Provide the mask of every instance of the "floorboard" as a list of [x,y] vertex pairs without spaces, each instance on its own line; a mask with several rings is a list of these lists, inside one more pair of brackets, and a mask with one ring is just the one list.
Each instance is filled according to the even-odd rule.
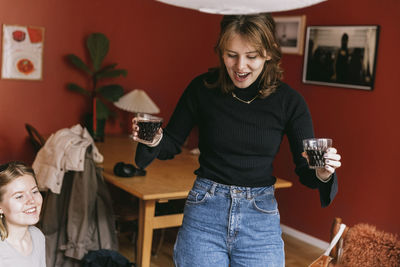
[[[306,267],[324,252],[320,249],[310,245],[290,236],[283,234],[283,239],[285,243],[285,257],[286,267]],[[173,267],[172,255],[173,245],[176,235],[176,229],[166,229],[165,238],[159,253],[151,258],[151,267]],[[134,245],[127,236],[121,235],[119,239],[120,245],[120,253],[133,262],[135,261],[135,252]],[[155,238],[159,237],[159,232],[155,232]]]

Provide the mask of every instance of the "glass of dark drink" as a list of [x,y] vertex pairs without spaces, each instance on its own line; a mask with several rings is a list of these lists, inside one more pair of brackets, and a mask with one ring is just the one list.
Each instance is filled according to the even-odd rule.
[[332,147],[332,139],[326,138],[309,138],[311,139],[307,139],[303,140],[303,148],[307,155],[309,168],[314,169],[320,168],[324,168],[325,164],[325,160],[323,156],[328,148]]
[[152,143],[155,136],[162,124],[163,120],[162,118],[158,117],[148,114],[143,113],[139,113],[137,116],[138,120],[137,124],[139,128],[138,134],[138,138],[145,143]]

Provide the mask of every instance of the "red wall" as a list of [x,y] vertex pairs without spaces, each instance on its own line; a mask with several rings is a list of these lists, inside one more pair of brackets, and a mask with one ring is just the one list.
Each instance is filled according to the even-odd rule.
[[[127,91],[137,88],[144,89],[161,109],[161,116],[169,118],[180,94],[189,82],[196,74],[207,71],[208,67],[216,64],[213,48],[218,31],[219,17],[173,7],[153,1],[131,0],[120,0],[112,2],[104,0],[90,1],[71,0],[67,1],[39,0],[38,1],[16,0],[0,2],[0,23],[45,26],[44,67],[43,81],[0,80],[0,162],[13,159],[32,161],[34,156],[23,123],[28,122],[35,126],[42,133],[51,133],[61,128],[69,127],[80,122],[83,113],[91,108],[84,96],[66,90],[66,82],[75,82],[86,85],[85,77],[69,66],[63,57],[70,52],[85,57],[84,39],[90,33],[99,31],[107,35],[110,40],[110,50],[106,60],[110,63],[118,63],[120,67],[128,70],[128,76],[110,81],[122,84]],[[127,113],[116,111],[121,115],[118,119],[107,124],[106,132],[121,132],[120,122],[124,129],[128,128]]]
[[[89,104],[82,96],[69,92],[64,86],[71,81],[85,84],[85,78],[65,63],[64,56],[70,52],[84,57],[84,37],[91,32],[101,32],[107,35],[111,41],[110,52],[105,61],[119,63],[119,67],[128,69],[128,76],[112,81],[121,84],[128,90],[143,88],[161,109],[161,116],[168,119],[182,91],[192,78],[217,63],[213,48],[217,35],[220,17],[165,5],[154,1],[130,0],[107,1],[103,0],[91,1],[16,0],[0,2],[0,23],[43,26],[46,30],[44,53],[44,81],[0,80],[0,162],[17,159],[32,162],[34,155],[24,128],[24,122],[32,123],[41,133],[51,133],[80,122],[82,114],[89,109]],[[338,170],[340,191],[333,204],[324,210],[320,208],[317,193],[299,185],[293,173],[291,157],[285,140],[275,166],[277,175],[293,180],[295,184],[292,188],[278,191],[282,223],[322,239],[328,240],[328,229],[334,216],[341,216],[350,225],[360,222],[373,223],[380,229],[400,233],[399,201],[395,194],[400,185],[396,165],[398,157],[395,153],[399,148],[397,117],[400,107],[395,102],[400,96],[400,91],[395,81],[399,56],[397,47],[400,42],[399,17],[400,6],[398,0],[371,1],[367,4],[363,1],[330,0],[316,6],[282,14],[307,14],[307,25],[340,25],[377,24],[381,25],[375,88],[372,92],[358,90],[301,84],[301,76],[303,56],[285,55],[283,61],[286,81],[303,94],[308,102],[312,112],[317,136],[331,136],[343,157],[343,167]],[[117,111],[120,117],[107,123],[106,132],[119,132],[128,127],[129,114]]]
[[[374,224],[377,228],[395,233],[400,233],[400,200],[399,196],[400,178],[398,167],[400,163],[399,159],[400,141],[399,137],[400,93],[398,82],[399,72],[398,63],[400,59],[398,48],[400,41],[400,2],[396,0],[380,1],[366,1],[329,0],[318,5],[304,9],[276,15],[306,15],[307,25],[369,25],[376,24],[381,26],[377,57],[377,64],[375,88],[371,91],[304,84],[301,82],[303,63],[303,56],[293,55],[284,55],[283,63],[286,81],[302,93],[309,105],[313,118],[316,135],[322,137],[331,137],[341,156],[343,165],[338,171],[339,181],[339,193],[331,206],[323,209],[319,207],[318,194],[302,186],[296,181],[295,187],[278,191],[282,223],[328,241],[328,229],[334,216],[340,216],[349,225],[364,222]],[[275,170],[276,175],[295,179],[293,172],[293,164],[289,163],[290,153],[286,142],[282,147]]]

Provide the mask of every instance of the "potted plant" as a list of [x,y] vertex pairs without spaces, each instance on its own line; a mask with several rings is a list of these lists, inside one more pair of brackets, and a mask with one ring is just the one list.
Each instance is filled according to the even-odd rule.
[[96,141],[104,141],[104,130],[106,120],[113,114],[106,105],[107,102],[116,102],[124,93],[123,87],[117,84],[106,84],[100,82],[104,79],[122,76],[126,77],[127,73],[126,69],[116,69],[117,64],[116,63],[103,66],[103,61],[107,54],[109,49],[109,40],[103,33],[91,33],[86,40],[86,45],[90,56],[90,60],[89,64],[85,64],[79,57],[73,54],[68,54],[67,57],[68,61],[76,68],[87,76],[89,80],[89,88],[84,88],[74,83],[68,83],[67,88],[72,91],[77,92],[89,98],[92,106],[92,112],[86,116],[85,123],[88,130]]

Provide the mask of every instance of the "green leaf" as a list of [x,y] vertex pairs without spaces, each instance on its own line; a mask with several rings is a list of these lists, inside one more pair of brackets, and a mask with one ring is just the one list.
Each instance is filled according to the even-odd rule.
[[96,119],[107,119],[109,117],[110,113],[109,109],[108,108],[101,100],[97,99],[96,100]]
[[106,99],[112,102],[114,102],[116,101],[123,95],[124,91],[122,86],[114,84],[110,85],[108,85],[98,88],[98,93],[100,94]]
[[105,66],[101,69],[97,72],[99,73],[110,70],[110,69],[114,69],[118,64],[116,63],[112,63],[114,64],[110,64]]
[[68,54],[67,57],[70,63],[77,68],[81,70],[90,75],[92,75],[92,71],[89,68],[80,58],[73,54]]
[[102,63],[109,50],[109,41],[105,35],[101,33],[92,33],[94,34],[90,34],[87,40],[87,47],[89,51],[93,66],[95,73],[99,70]]
[[91,96],[91,93],[87,90],[81,87],[76,84],[72,83],[68,83],[67,86],[68,89],[75,92],[88,96]]
[[114,70],[108,70],[97,73],[96,76],[99,80],[99,78],[104,78],[109,77],[107,78],[114,77],[122,76],[126,77],[127,75],[127,71],[124,69],[116,69]]

